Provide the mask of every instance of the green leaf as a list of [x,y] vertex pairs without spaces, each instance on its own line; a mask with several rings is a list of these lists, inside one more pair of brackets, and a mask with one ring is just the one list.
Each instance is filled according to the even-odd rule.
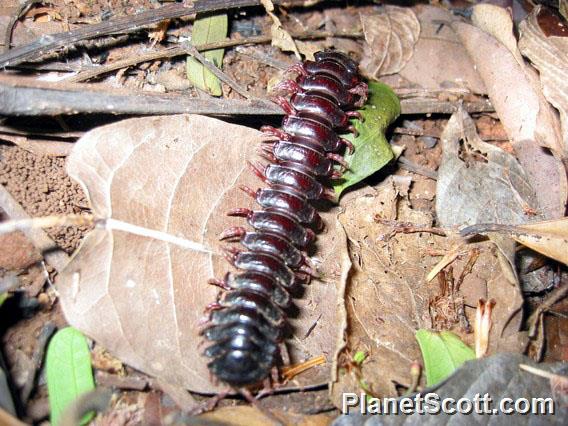
[[9,293],[5,292],[7,293],[1,293],[0,296],[0,306],[2,306],[2,305],[9,296]]
[[345,159],[351,168],[345,172],[342,179],[335,182],[334,187],[337,197],[347,188],[361,181],[376,172],[392,160],[394,156],[391,147],[385,137],[385,129],[400,115],[400,102],[389,86],[378,82],[370,82],[369,87],[369,99],[363,108],[359,111],[365,120],[353,120],[353,124],[359,132],[359,136],[355,139],[351,133],[342,137],[351,141],[355,148],[354,154],[345,154]]
[[[92,371],[90,354],[86,338],[78,331],[70,326],[58,331],[49,342],[46,358],[46,372],[48,392],[51,414],[51,424],[57,426],[62,413],[78,396],[95,388],[94,380]],[[80,424],[85,424],[93,417],[93,413],[85,415]]]
[[362,351],[357,351],[353,357],[353,361],[355,364],[359,364],[359,365],[363,363],[367,356],[366,352]]
[[[192,45],[196,46],[203,44],[224,40],[226,38],[228,30],[228,18],[226,14],[220,14],[218,15],[209,15],[197,18],[194,22],[192,33]],[[188,79],[194,86],[215,96],[221,96],[222,92],[221,83],[217,77],[196,60],[188,56],[186,64],[186,70]],[[204,53],[204,56],[215,65],[220,68],[222,64],[224,53],[224,49],[215,49]]]
[[448,331],[437,332],[421,329],[416,332],[416,338],[418,341],[423,358],[427,382],[427,386],[433,386],[446,378],[466,361],[475,359],[475,353],[471,348],[461,341],[459,337],[453,333]]

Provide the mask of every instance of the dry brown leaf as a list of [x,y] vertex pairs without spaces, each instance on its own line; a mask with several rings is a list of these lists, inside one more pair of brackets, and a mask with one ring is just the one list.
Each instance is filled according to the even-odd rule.
[[[496,147],[482,141],[478,135],[473,121],[467,113],[461,109],[453,114],[442,134],[441,141],[443,153],[438,175],[436,194],[436,212],[439,224],[446,227],[453,227],[487,222],[510,224],[526,223],[530,220],[544,217],[539,211],[536,196],[528,178],[520,165],[513,156]],[[508,262],[503,264],[504,270],[512,284],[518,284],[514,259],[515,249],[513,241],[501,235],[491,235],[492,239],[497,245]]]
[[563,216],[568,192],[568,184],[563,166],[560,160],[549,155],[542,147],[547,147],[558,157],[562,156],[564,151],[561,139],[560,125],[557,115],[542,94],[537,74],[521,60],[516,46],[512,52],[506,45],[512,48],[508,25],[503,23],[508,14],[486,14],[478,22],[482,29],[460,22],[454,22],[452,25],[473,61],[486,86],[488,94],[509,136],[513,142],[517,157],[528,175],[537,195],[540,207],[547,218],[551,219]]
[[288,411],[271,409],[270,412],[274,419],[272,419],[260,411],[256,408],[248,406],[237,406],[235,407],[227,407],[215,410],[214,412],[204,414],[198,417],[205,424],[212,424],[228,426],[259,426],[272,425],[276,419],[284,426],[327,426],[332,422],[332,418],[323,414],[309,415],[304,415]]
[[377,78],[382,75],[387,75],[399,72],[408,62],[412,56],[420,33],[420,24],[411,8],[386,5],[378,14],[360,15],[366,42],[366,50],[361,65],[362,71],[371,78]]
[[[561,122],[564,156],[568,156],[568,37],[546,36],[541,29],[538,22],[538,16],[542,6],[537,6],[525,20],[520,23],[519,28],[521,36],[519,42],[519,48],[523,55],[530,59],[539,71],[542,88],[545,97],[559,112]],[[559,25],[563,25],[566,29],[566,24],[559,21]]]
[[[430,328],[434,325],[430,316],[429,301],[440,294],[438,283],[426,283],[426,276],[440,258],[428,254],[430,250],[437,252],[447,252],[464,240],[456,236],[447,238],[426,233],[398,234],[389,239],[385,238],[393,230],[390,226],[375,222],[376,216],[386,220],[397,220],[430,227],[434,219],[425,212],[412,209],[409,201],[401,196],[391,177],[378,187],[359,192],[359,196],[345,203],[345,212],[339,216],[350,242],[350,252],[353,264],[344,302],[348,312],[349,325],[346,348],[338,358],[339,378],[332,388],[332,400],[340,408],[342,392],[362,392],[362,386],[348,368],[349,359],[358,351],[365,351],[368,355],[362,366],[362,376],[375,393],[381,396],[397,396],[397,384],[409,386],[411,382],[411,366],[413,361],[420,361],[421,355],[414,334],[420,328]],[[508,318],[523,302],[505,281],[494,247],[489,241],[467,246],[466,250],[475,247],[481,252],[470,273],[466,275],[460,290],[466,304],[465,312],[472,324],[476,311],[466,306],[475,306],[480,297],[498,299],[493,318],[495,325],[491,332],[491,353],[500,349],[519,350],[508,339],[516,340],[523,336],[514,330],[506,329],[504,339],[500,333],[506,328]],[[463,256],[452,263],[455,277],[459,276],[468,261]],[[462,334],[463,338],[473,343],[473,334]]]
[[473,226],[462,230],[462,233],[467,234],[474,232],[496,232],[508,235],[518,242],[544,255],[563,263],[568,264],[568,217],[556,220],[536,222],[517,226],[513,226],[493,224]]
[[289,51],[294,53],[298,59],[302,59],[300,53],[292,36],[283,28],[280,20],[274,13],[274,6],[271,0],[260,0],[263,6],[273,22],[271,26],[272,45],[279,48],[283,51]]
[[538,205],[534,191],[523,169],[513,156],[498,148],[481,140],[477,133],[475,124],[469,115],[461,109],[452,115],[445,128],[441,137],[442,153],[442,160],[438,173],[436,193],[436,212],[439,224],[445,227],[468,225],[491,222],[509,224],[525,223],[530,219],[538,218]]
[[482,80],[476,70],[473,63],[454,32],[448,24],[455,18],[448,10],[442,8],[430,6],[418,7],[416,12],[420,25],[420,36],[414,50],[414,54],[410,59],[408,63],[399,73],[401,77],[413,84],[426,89],[438,90],[450,87],[455,87],[468,89],[472,92],[484,94],[486,91]]
[[[211,384],[205,358],[200,355],[198,324],[206,305],[214,300],[218,290],[206,284],[209,277],[222,277],[229,267],[219,252],[218,234],[227,227],[245,223],[244,219],[228,218],[224,213],[233,207],[253,207],[253,201],[237,188],[241,183],[256,188],[260,182],[246,168],[246,160],[252,160],[262,134],[256,130],[201,116],[181,115],[127,120],[90,131],[78,142],[68,161],[68,173],[82,185],[91,202],[94,214],[99,217],[109,217],[195,241],[215,249],[213,254],[191,251],[160,241],[121,232],[96,229],[87,235],[79,251],[59,278],[57,285],[66,319],[73,325],[95,340],[123,362],[164,381],[200,392],[213,392],[221,389]],[[295,334],[287,342],[290,362],[298,362],[324,353],[331,361],[337,329],[336,291],[342,271],[341,253],[347,249],[333,227],[335,211],[331,209],[324,216],[329,229],[318,237],[316,257],[321,261],[320,270],[326,282],[314,280],[297,302],[298,314],[290,320]],[[294,385],[321,383],[328,380],[330,364],[313,369],[295,378]]]

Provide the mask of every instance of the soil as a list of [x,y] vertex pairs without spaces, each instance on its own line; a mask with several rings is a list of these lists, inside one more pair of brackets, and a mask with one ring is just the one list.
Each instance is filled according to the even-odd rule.
[[[8,191],[22,206],[30,216],[39,216],[77,214],[88,211],[88,202],[81,188],[68,177],[65,171],[65,159],[61,158],[35,155],[16,146],[0,144],[0,182]],[[63,228],[47,228],[47,232],[61,248],[70,254],[78,247],[81,239],[87,231],[87,227],[65,227]]]

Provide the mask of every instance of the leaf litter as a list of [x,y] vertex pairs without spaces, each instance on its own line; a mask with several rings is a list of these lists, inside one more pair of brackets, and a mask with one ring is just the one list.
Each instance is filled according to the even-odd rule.
[[[434,219],[429,212],[413,210],[408,199],[391,176],[375,188],[365,188],[351,194],[344,201],[344,211],[339,217],[349,240],[349,249],[353,265],[345,296],[349,327],[344,350],[337,358],[338,380],[332,387],[332,400],[340,407],[343,392],[361,392],[360,381],[345,368],[355,351],[365,351],[368,355],[362,366],[362,375],[371,388],[374,395],[397,396],[397,386],[409,387],[411,382],[411,365],[422,358],[415,334],[418,329],[451,329],[470,345],[474,336],[463,329],[461,316],[466,317],[467,323],[473,323],[477,301],[481,298],[492,298],[499,301],[493,313],[493,326],[490,336],[490,353],[505,350],[518,352],[523,350],[527,335],[519,332],[516,323],[510,326],[509,316],[520,309],[522,300],[514,287],[508,284],[502,271],[495,246],[490,241],[471,243],[448,267],[456,277],[464,276],[458,288],[447,294],[435,283],[427,283],[427,274],[436,264],[440,256],[464,241],[455,233],[445,237],[424,232],[392,234],[392,226],[376,219],[393,220],[431,227]],[[476,248],[480,253],[473,265],[468,265],[468,250]]]

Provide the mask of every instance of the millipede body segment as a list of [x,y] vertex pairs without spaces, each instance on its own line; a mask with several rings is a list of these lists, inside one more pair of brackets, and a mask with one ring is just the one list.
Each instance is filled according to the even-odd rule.
[[222,232],[221,238],[240,242],[244,249],[226,248],[227,259],[239,271],[209,282],[223,289],[217,301],[207,307],[207,321],[201,333],[209,344],[204,353],[209,358],[208,369],[219,380],[236,389],[253,386],[269,378],[280,361],[279,345],[285,336],[286,320],[285,310],[291,303],[290,291],[296,286],[307,284],[314,273],[305,251],[324,224],[311,202],[322,199],[334,200],[334,193],[329,184],[330,179],[340,178],[346,167],[340,152],[344,148],[352,149],[352,145],[338,134],[356,130],[349,123],[349,118],[361,118],[358,112],[352,110],[365,104],[368,86],[361,81],[356,63],[344,54],[334,51],[323,51],[315,54],[315,61],[307,61],[292,66],[289,70],[297,73],[297,78],[280,82],[276,89],[292,94],[290,100],[279,96],[276,100],[286,113],[280,129],[264,126],[261,131],[272,137],[260,148],[260,154],[270,162],[266,165],[251,165],[252,170],[267,186],[256,190],[246,187],[241,188],[256,200],[259,207],[256,211],[240,208],[233,209],[228,215],[245,217],[251,228],[233,227]]

